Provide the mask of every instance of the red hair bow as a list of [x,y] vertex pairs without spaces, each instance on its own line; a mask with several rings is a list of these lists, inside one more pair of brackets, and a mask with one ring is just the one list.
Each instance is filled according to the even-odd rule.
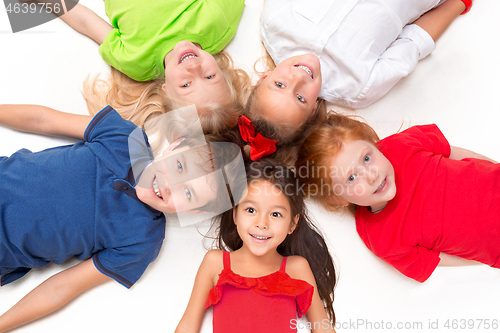
[[241,116],[238,123],[240,134],[243,140],[250,145],[250,157],[252,161],[257,161],[264,157],[274,153],[277,149],[275,144],[279,141],[275,140],[268,139],[264,137],[259,133],[255,134],[255,130],[254,126],[252,122],[249,118],[245,116]]

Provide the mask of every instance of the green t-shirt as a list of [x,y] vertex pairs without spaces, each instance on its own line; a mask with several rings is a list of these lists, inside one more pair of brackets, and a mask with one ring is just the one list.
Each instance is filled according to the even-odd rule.
[[166,55],[180,41],[185,40],[200,44],[203,50],[215,55],[224,48],[234,35],[244,6],[244,0],[105,0],[106,13],[114,29],[108,34],[99,49],[102,58],[110,65],[137,81],[146,81],[165,76],[164,59]]

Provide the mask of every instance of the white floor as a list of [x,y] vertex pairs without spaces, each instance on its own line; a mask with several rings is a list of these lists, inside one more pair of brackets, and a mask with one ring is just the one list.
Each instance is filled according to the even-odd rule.
[[[426,283],[420,284],[403,276],[369,252],[356,234],[353,218],[332,214],[311,203],[311,211],[327,236],[340,274],[334,305],[338,321],[338,332],[373,332],[391,329],[406,332],[462,331],[464,327],[476,332],[498,331],[500,288],[500,271],[483,265],[455,268],[438,268]],[[497,0],[476,0],[471,13],[457,19],[437,44],[437,49],[419,64],[415,72],[403,80],[382,100],[357,113],[363,117],[384,137],[410,125],[430,123],[438,124],[452,145],[468,148],[500,161],[500,104],[498,100],[500,69],[498,54],[500,50],[498,16],[500,4]],[[138,284],[129,290],[116,283],[110,282],[87,292],[53,315],[21,328],[15,332],[139,332],[173,332],[186,306],[197,269],[205,252],[202,238],[194,226],[184,228],[168,222],[164,246],[158,259],[152,264]],[[12,34],[6,12],[1,6],[0,13],[0,103],[23,103],[40,104],[69,112],[86,114],[86,107],[80,92],[81,85],[87,75],[109,72],[109,68],[100,57],[95,43],[73,31],[58,19],[24,32]],[[239,66],[253,72],[253,62],[262,54],[257,30],[263,0],[248,0],[236,36],[227,48]],[[72,260],[63,265],[51,265],[31,272],[19,281],[0,288],[0,313],[4,312],[28,292],[51,275],[77,262]],[[19,133],[0,127],[0,155],[8,155],[23,147],[34,151],[71,142],[66,140]],[[104,4],[96,0],[80,1],[104,17]],[[211,312],[207,311],[202,332],[211,332]],[[205,224],[197,227],[202,232],[207,229]]]

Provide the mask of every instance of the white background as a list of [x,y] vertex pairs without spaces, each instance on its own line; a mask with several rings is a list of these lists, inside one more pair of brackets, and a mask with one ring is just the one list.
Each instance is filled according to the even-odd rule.
[[[382,100],[357,113],[368,121],[382,137],[416,124],[437,123],[452,145],[467,148],[500,161],[500,130],[499,75],[500,27],[498,23],[499,0],[476,0],[471,12],[457,19],[438,42],[436,50],[419,64],[415,72],[403,80]],[[399,323],[407,327],[396,331],[409,332],[462,331],[444,328],[447,319],[500,319],[498,308],[500,296],[500,271],[483,265],[455,268],[438,268],[427,282],[421,284],[407,278],[374,256],[364,245],[356,234],[353,217],[330,214],[311,202],[310,209],[327,237],[340,274],[334,305],[338,321],[346,329],[337,329],[343,332],[367,332],[386,331],[389,324],[394,331]],[[20,328],[15,332],[138,332],[173,332],[185,309],[197,269],[210,242],[204,242],[199,233],[206,230],[207,224],[182,228],[169,222],[161,254],[131,291],[112,281],[86,292],[60,311],[34,323]],[[88,74],[109,73],[109,66],[100,58],[96,43],[74,31],[59,19],[20,33],[12,34],[4,6],[0,6],[0,103],[23,103],[38,104],[73,113],[86,114],[86,106],[79,90]],[[236,36],[227,48],[237,65],[253,73],[253,65],[262,53],[258,30],[262,0],[247,0]],[[4,312],[28,292],[51,275],[79,261],[70,260],[62,266],[49,265],[42,269],[32,271],[25,277],[0,289],[0,313]],[[34,151],[71,142],[67,140],[20,133],[0,127],[0,155],[8,155],[23,147]],[[81,0],[105,19],[103,2],[96,0]],[[202,332],[211,332],[211,311],[207,311]],[[500,330],[479,329],[477,320],[472,331],[492,332]],[[429,323],[437,321],[438,329],[429,329]],[[369,321],[372,326],[360,325],[362,321]]]

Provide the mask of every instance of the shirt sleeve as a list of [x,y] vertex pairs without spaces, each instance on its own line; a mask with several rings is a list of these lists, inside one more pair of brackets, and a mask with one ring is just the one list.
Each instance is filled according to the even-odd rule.
[[429,34],[419,26],[415,25],[406,25],[399,36],[386,50],[375,64],[371,73],[367,84],[358,96],[352,100],[351,106],[355,108],[363,108],[382,98],[399,80],[412,72],[415,68],[418,62],[432,52],[435,47],[435,43]]
[[116,167],[125,168],[127,172],[136,157],[135,155],[140,154],[148,160],[152,158],[153,154],[146,135],[143,131],[130,121],[123,119],[112,107],[108,106],[96,114],[89,124],[84,134],[84,140],[88,148],[92,150],[95,155],[100,157],[100,161],[110,170],[118,171]]
[[162,241],[157,242],[142,243],[116,248],[109,248],[94,254],[93,259],[94,264],[99,271],[115,280],[129,289],[140,278],[150,263],[156,259],[162,245]]
[[416,246],[402,246],[398,252],[385,255],[380,258],[390,264],[403,274],[419,282],[423,282],[427,280],[436,268],[440,260],[439,257],[439,252],[434,251],[418,245]]
[[407,136],[412,141],[412,145],[424,149],[433,153],[436,155],[442,155],[445,157],[449,157],[451,152],[451,147],[449,143],[443,134],[435,124],[426,125],[414,126],[400,133]]
[[124,43],[119,29],[115,28],[111,31],[110,31],[99,48],[99,53],[105,62],[134,80],[139,81],[148,81],[159,77],[161,73],[157,72],[155,69],[154,62],[150,58],[151,56],[151,52],[145,53],[138,52],[130,43]]

